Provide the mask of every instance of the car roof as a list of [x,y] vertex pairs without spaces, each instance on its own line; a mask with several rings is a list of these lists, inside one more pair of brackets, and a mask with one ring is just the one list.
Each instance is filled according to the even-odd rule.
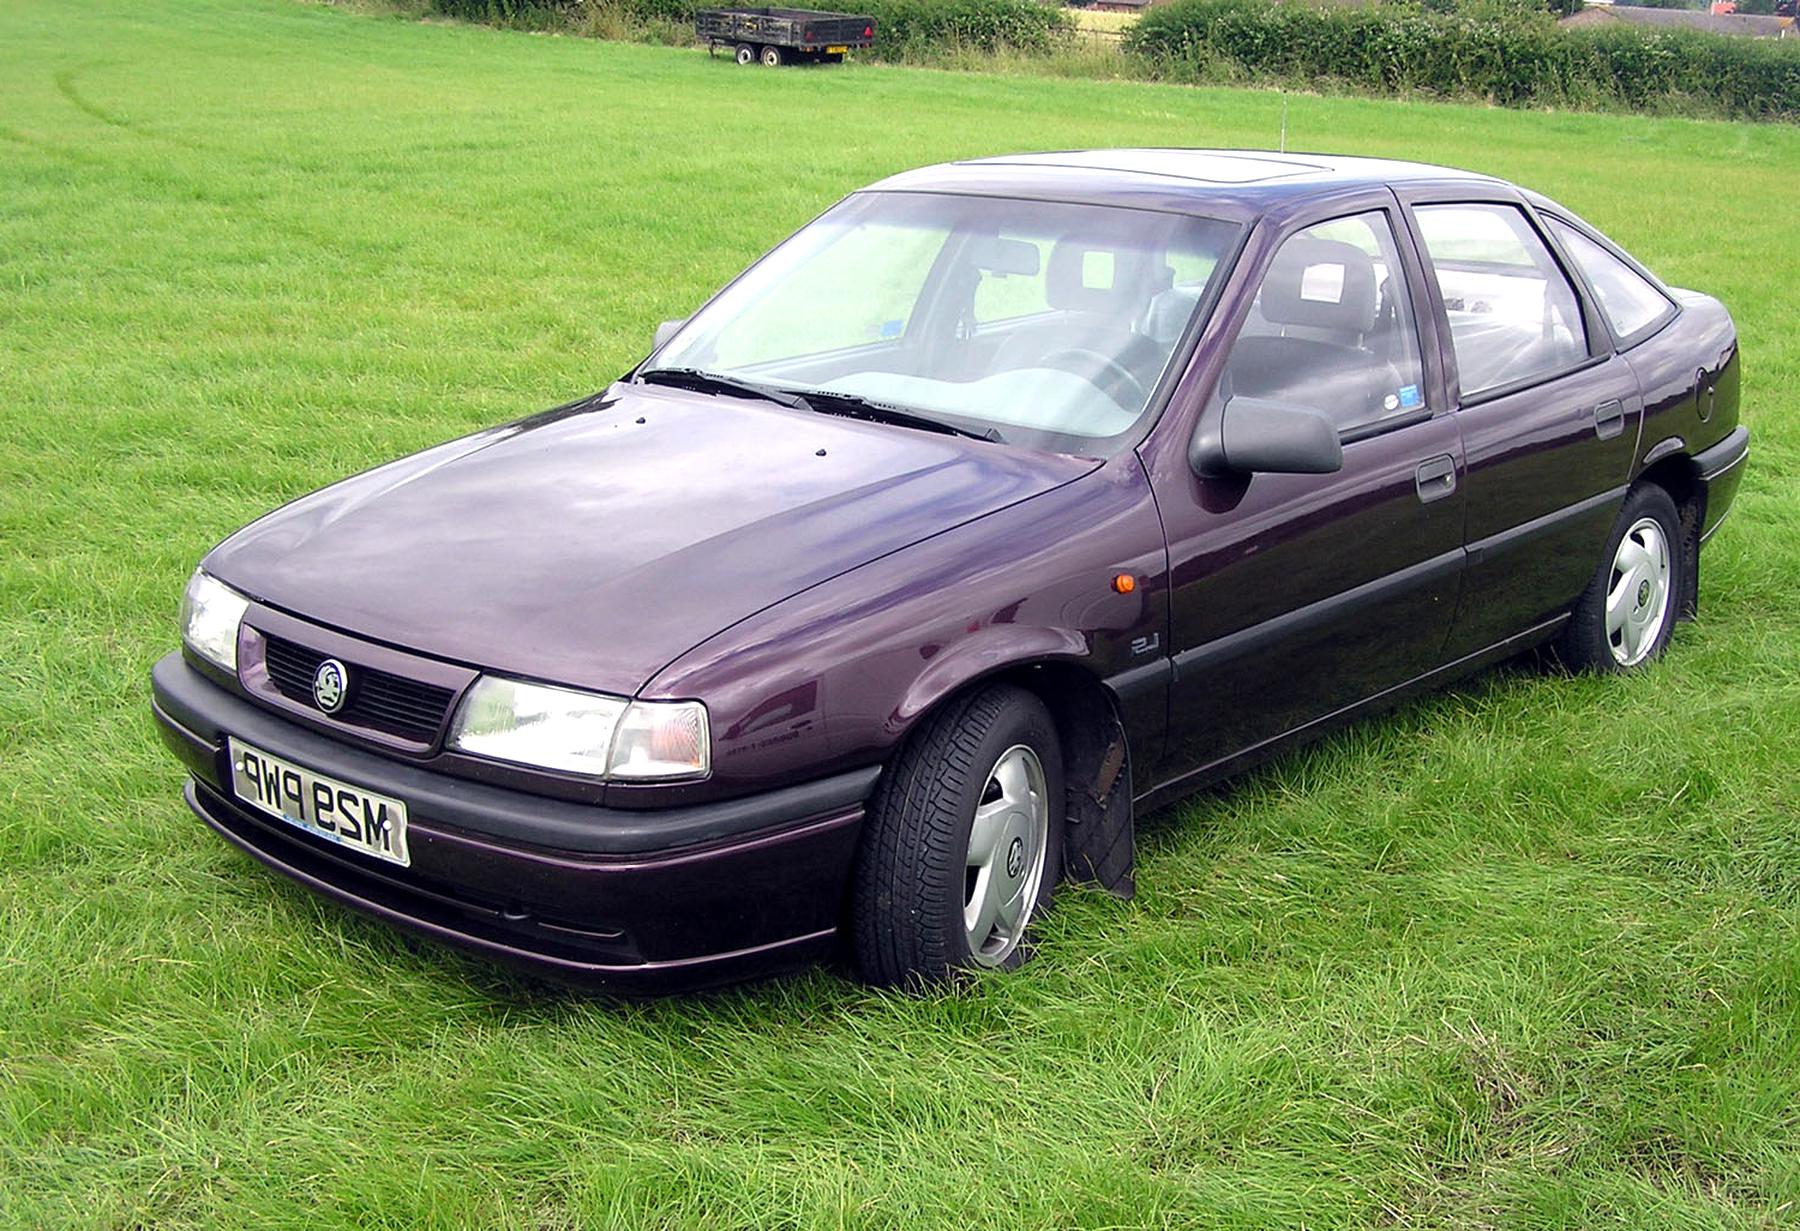
[[952,192],[1117,204],[1191,212],[1236,214],[1264,209],[1279,201],[1298,202],[1401,183],[1504,183],[1495,178],[1466,171],[1406,161],[1309,153],[1216,149],[1126,148],[1025,153],[973,159],[905,171],[871,186],[874,191]]

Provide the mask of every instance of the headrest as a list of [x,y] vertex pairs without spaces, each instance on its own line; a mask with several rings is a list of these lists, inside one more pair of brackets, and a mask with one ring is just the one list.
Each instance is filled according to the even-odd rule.
[[1135,315],[1142,304],[1146,288],[1142,285],[1144,253],[1117,247],[1117,236],[1071,234],[1060,238],[1051,250],[1045,274],[1045,297],[1052,309],[1091,312],[1115,313],[1124,319]]
[[1288,239],[1278,252],[1263,283],[1260,302],[1261,315],[1271,324],[1315,327],[1359,334],[1368,332],[1377,316],[1377,286],[1372,258],[1353,244],[1301,235]]

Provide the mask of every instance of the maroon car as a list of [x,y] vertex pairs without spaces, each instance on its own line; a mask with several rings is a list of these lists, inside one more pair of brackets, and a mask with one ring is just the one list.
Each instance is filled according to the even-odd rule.
[[1667,287],[1567,209],[1505,182],[1430,166],[1320,156],[1133,149],[1004,157],[915,170],[852,195],[773,250],[687,320],[663,327],[649,360],[596,395],[387,464],[292,503],[231,536],[204,559],[185,595],[182,649],[153,668],[155,718],[190,774],[187,803],[228,841],[319,892],[397,924],[552,975],[624,990],[712,984],[842,951],[876,983],[930,981],[969,966],[1008,967],[1064,878],[1131,892],[1134,815],[1336,722],[1546,642],[1571,666],[1622,672],[1656,657],[1697,602],[1699,549],[1729,509],[1747,452],[1733,321],[1714,298]]

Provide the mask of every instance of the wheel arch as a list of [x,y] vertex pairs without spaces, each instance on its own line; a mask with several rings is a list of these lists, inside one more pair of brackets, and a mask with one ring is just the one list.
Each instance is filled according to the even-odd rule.
[[1635,485],[1654,485],[1663,489],[1675,504],[1680,525],[1681,566],[1678,584],[1676,615],[1678,620],[1693,620],[1698,610],[1700,538],[1705,519],[1706,487],[1698,463],[1683,447],[1678,451],[1668,451],[1647,466],[1638,476]]
[[974,644],[922,673],[902,704],[907,727],[895,745],[895,756],[925,722],[959,697],[989,684],[1013,684],[1036,696],[1051,713],[1064,765],[1065,798],[1064,877],[1095,883],[1120,898],[1133,895],[1135,859],[1130,747],[1119,699],[1085,660],[1086,646],[1074,632],[1038,629],[1006,646]]

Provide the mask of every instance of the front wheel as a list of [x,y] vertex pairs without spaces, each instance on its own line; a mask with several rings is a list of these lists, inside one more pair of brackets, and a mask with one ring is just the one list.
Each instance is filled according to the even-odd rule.
[[1047,908],[1062,867],[1063,791],[1060,749],[1053,720],[1041,701],[1021,688],[994,684],[954,701],[916,733],[882,778],[865,820],[854,883],[851,927],[858,970],[870,982],[883,985],[936,983],[968,968],[1014,968],[1025,959],[1027,928]]
[[756,60],[757,56],[756,48],[746,43],[741,43],[736,46],[734,53],[734,58],[737,65],[746,66],[753,64]]
[[1666,491],[1651,484],[1637,489],[1627,497],[1602,562],[1578,602],[1556,645],[1558,657],[1572,669],[1617,672],[1633,669],[1658,657],[1669,643],[1680,607],[1684,544],[1678,510]]

